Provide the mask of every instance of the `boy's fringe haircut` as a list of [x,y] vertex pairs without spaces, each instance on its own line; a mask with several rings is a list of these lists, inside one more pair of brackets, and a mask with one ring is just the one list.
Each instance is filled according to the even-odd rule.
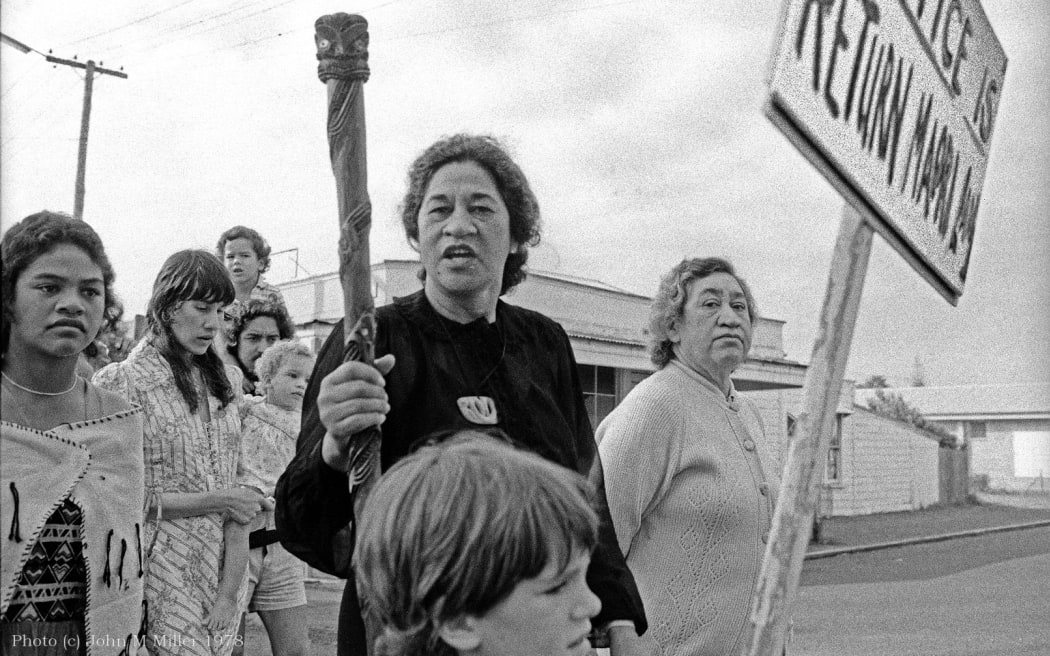
[[519,582],[538,576],[553,559],[563,570],[578,552],[591,552],[597,543],[597,516],[591,504],[593,493],[589,483],[577,473],[484,433],[465,429],[441,443],[427,445],[387,470],[371,496],[360,521],[354,564],[359,587],[386,628],[377,643],[380,655],[392,656],[455,655],[454,651],[437,636],[440,625],[463,615],[482,616],[509,595]]

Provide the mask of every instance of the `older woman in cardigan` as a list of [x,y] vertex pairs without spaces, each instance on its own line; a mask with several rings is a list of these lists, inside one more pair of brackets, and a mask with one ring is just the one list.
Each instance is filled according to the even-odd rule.
[[746,359],[757,311],[749,289],[727,261],[716,258],[683,260],[664,278],[651,308],[652,359],[659,370],[634,388],[598,428],[597,437],[606,479],[608,501],[618,541],[627,558],[651,620],[649,638],[662,656],[711,656],[740,653],[742,636],[772,519],[778,468],[772,458],[776,447],[767,440],[755,404],[738,394],[729,375]]

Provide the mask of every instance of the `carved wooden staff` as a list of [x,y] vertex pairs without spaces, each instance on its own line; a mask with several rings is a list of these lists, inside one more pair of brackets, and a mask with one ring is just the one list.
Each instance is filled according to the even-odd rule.
[[[367,188],[366,149],[363,84],[369,78],[367,21],[362,16],[337,13],[318,18],[315,24],[319,79],[326,84],[328,93],[328,116],[327,129],[331,161],[336,183],[340,221],[339,266],[344,302],[344,361],[359,361],[372,366],[374,357],[375,321],[370,275],[369,234],[371,223],[371,208]],[[381,434],[378,427],[371,427],[350,437],[348,475],[350,491],[357,511],[378,476]]]

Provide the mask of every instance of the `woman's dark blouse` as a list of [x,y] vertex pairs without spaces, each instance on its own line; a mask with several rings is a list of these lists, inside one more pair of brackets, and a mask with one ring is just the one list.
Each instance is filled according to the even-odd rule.
[[[647,627],[641,602],[632,576],[617,545],[605,501],[594,440],[569,339],[559,324],[536,312],[498,302],[495,325],[481,319],[466,325],[441,318],[420,291],[377,310],[376,358],[393,352],[397,363],[385,379],[391,409],[382,428],[381,462],[384,471],[409,452],[417,440],[437,430],[478,427],[463,418],[456,403],[459,397],[481,395],[493,398],[498,411],[499,427],[518,443],[599,482],[600,537],[588,575],[588,583],[603,604],[595,625],[618,619],[633,620],[640,633]],[[347,578],[353,539],[347,526],[353,516],[345,474],[327,467],[320,454],[325,431],[315,406],[321,380],[342,362],[343,333],[341,324],[334,329],[321,350],[306,394],[296,456],[278,482],[276,520],[283,546],[317,569]]]

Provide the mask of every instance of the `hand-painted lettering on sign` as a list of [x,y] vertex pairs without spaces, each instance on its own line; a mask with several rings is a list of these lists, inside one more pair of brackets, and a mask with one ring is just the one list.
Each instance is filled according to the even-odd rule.
[[768,115],[885,238],[951,302],[956,303],[965,282],[995,120],[1006,68],[1006,56],[977,0],[786,0],[770,73]]

